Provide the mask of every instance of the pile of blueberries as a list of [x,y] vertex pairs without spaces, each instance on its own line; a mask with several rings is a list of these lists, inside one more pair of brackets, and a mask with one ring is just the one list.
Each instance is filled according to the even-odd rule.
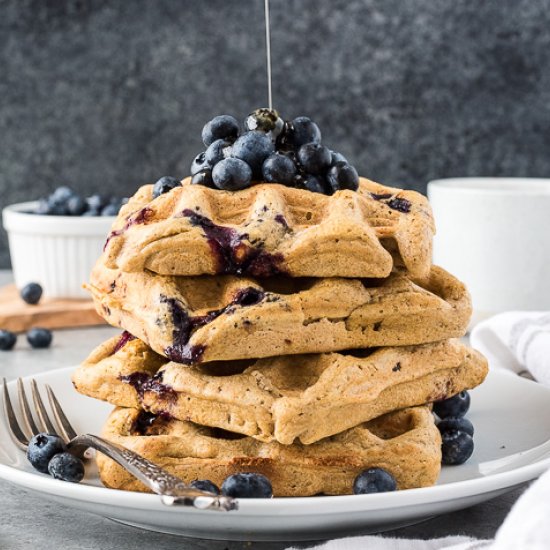
[[357,190],[359,181],[357,172],[344,156],[321,144],[321,133],[318,126],[309,118],[302,116],[289,121],[283,121],[275,110],[257,109],[245,119],[245,130],[241,134],[239,122],[230,115],[217,116],[205,125],[202,131],[202,139],[206,149],[193,160],[191,167],[192,183],[229,191],[244,189],[256,182],[276,183],[329,195],[341,189]]
[[465,416],[469,409],[471,400],[468,391],[463,391],[448,399],[434,403],[433,410],[440,420],[437,425],[441,434],[442,442],[442,463],[445,465],[459,465],[464,463],[469,459],[473,452],[474,448],[474,442],[473,440],[474,428],[472,424]]
[[37,208],[32,213],[43,215],[72,216],[116,216],[121,207],[128,199],[111,196],[107,196],[96,194],[89,197],[83,197],[67,186],[60,186],[53,191],[48,197],[39,199]]
[[[46,348],[50,346],[53,338],[51,331],[44,328],[35,327],[29,330],[26,335],[28,343],[34,348]],[[37,305],[41,298],[43,293],[42,286],[35,282],[31,282],[23,287],[20,292],[21,299],[30,305]],[[9,351],[15,346],[17,339],[17,335],[9,330],[0,329],[0,351]]]

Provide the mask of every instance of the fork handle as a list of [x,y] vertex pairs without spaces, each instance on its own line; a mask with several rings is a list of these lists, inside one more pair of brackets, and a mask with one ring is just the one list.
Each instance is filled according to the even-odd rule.
[[177,504],[194,507],[200,509],[210,509],[226,511],[237,509],[237,503],[233,498],[217,495],[190,487],[178,478],[137,453],[118,444],[113,443],[95,435],[85,434],[73,438],[68,444],[68,448],[73,452],[82,452],[88,448],[92,448],[112,459],[161,497],[162,502],[167,505]]

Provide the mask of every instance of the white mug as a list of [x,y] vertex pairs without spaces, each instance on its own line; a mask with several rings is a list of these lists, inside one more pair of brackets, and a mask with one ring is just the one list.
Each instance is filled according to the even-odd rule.
[[434,262],[454,274],[466,284],[472,296],[474,315],[477,320],[497,312],[512,310],[550,310],[550,179],[477,177],[473,178],[454,178],[431,181],[428,185],[428,195],[433,209],[437,231],[434,240]]

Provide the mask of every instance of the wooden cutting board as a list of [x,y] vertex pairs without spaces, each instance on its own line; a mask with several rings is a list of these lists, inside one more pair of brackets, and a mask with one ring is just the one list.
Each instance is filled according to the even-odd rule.
[[32,327],[57,328],[68,328],[101,325],[106,323],[96,312],[92,301],[88,299],[50,299],[44,298],[36,305],[28,305],[20,298],[19,293],[14,284],[0,288],[0,329],[5,329],[17,332],[25,331]]

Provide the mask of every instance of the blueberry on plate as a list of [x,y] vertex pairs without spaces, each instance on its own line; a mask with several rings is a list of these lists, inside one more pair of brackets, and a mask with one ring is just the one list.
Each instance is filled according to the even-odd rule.
[[175,178],[168,176],[164,176],[158,180],[154,185],[153,190],[153,198],[156,198],[163,194],[168,192],[177,187],[181,186],[181,182]]
[[79,216],[83,214],[87,208],[87,204],[86,200],[82,197],[78,195],[74,195],[68,198],[66,205],[67,205],[68,214],[72,216]]
[[273,495],[272,485],[268,478],[259,473],[239,473],[228,476],[224,481],[222,485],[221,491],[223,495],[238,498],[271,498]]
[[359,183],[359,177],[355,168],[351,165],[345,162],[338,162],[328,170],[326,177],[328,183],[333,192],[343,189],[355,191],[358,189]]
[[217,188],[223,190],[234,191],[246,188],[251,184],[252,176],[252,171],[249,165],[243,160],[236,158],[229,158],[221,161],[215,166],[212,172],[212,178],[214,183]]
[[203,151],[196,156],[193,160],[191,165],[190,172],[192,176],[206,169],[211,169],[211,165],[206,161],[206,153],[207,152]]
[[213,181],[212,176],[212,171],[210,168],[206,168],[192,176],[191,184],[196,184],[205,186],[211,188],[216,188]]
[[265,159],[273,153],[275,149],[274,145],[270,138],[265,133],[258,131],[249,131],[237,139],[232,148],[232,157],[242,160],[248,164],[252,170],[254,176],[261,179],[262,166]]
[[16,342],[17,338],[16,334],[10,331],[6,330],[0,330],[0,350],[5,351],[12,350]]
[[463,391],[450,398],[440,401],[434,403],[433,410],[439,418],[443,419],[451,417],[460,418],[466,414],[470,406],[470,396],[467,391]]
[[353,489],[354,494],[367,494],[394,491],[397,489],[397,484],[395,479],[392,474],[381,468],[375,467],[377,468],[371,468],[360,473],[354,480]]
[[198,490],[205,491],[218,495],[220,494],[220,490],[212,481],[208,480],[195,480],[190,483],[190,487],[194,488]]
[[47,329],[43,328],[33,328],[28,331],[26,335],[28,343],[30,344],[32,348],[45,348],[49,347],[52,341],[53,337],[51,331]]
[[264,162],[262,168],[263,177],[266,182],[275,183],[280,183],[284,185],[290,185],[293,183],[296,173],[296,167],[292,159],[285,155],[276,152],[270,155]]
[[64,442],[59,436],[43,433],[39,433],[33,437],[29,443],[27,450],[27,458],[33,467],[37,470],[43,473],[48,473],[48,465],[53,456],[66,451],[66,447]]
[[207,147],[218,139],[226,139],[232,141],[236,139],[239,133],[239,123],[233,116],[227,115],[220,115],[215,117],[204,126],[202,132],[202,139],[205,146]]
[[459,430],[464,432],[468,434],[473,437],[474,433],[474,426],[468,419],[463,417],[459,418],[447,417],[439,422],[437,426],[440,432],[442,433],[449,430]]
[[473,452],[474,448],[474,442],[472,436],[464,431],[458,430],[446,430],[441,433],[442,443],[442,464],[447,465],[459,465],[464,463],[469,459]]
[[85,471],[84,465],[81,459],[68,452],[60,452],[52,457],[48,463],[47,470],[50,475],[56,479],[69,482],[78,483],[83,479]]
[[305,172],[314,175],[320,175],[325,173],[331,163],[331,154],[328,148],[318,143],[309,143],[302,145],[298,151],[298,159]]
[[24,286],[20,291],[20,295],[24,302],[28,304],[33,305],[37,304],[40,300],[42,296],[43,290],[40,284],[32,282]]
[[120,207],[115,204],[107,204],[101,211],[101,216],[117,216],[118,214],[119,208]]
[[298,117],[292,120],[290,124],[290,130],[287,139],[292,146],[297,149],[307,143],[321,143],[321,133],[319,128],[309,117],[301,116],[303,117]]
[[205,161],[211,166],[213,166],[225,158],[229,158],[231,151],[231,142],[226,140],[220,139],[213,142],[207,149],[205,153]]

